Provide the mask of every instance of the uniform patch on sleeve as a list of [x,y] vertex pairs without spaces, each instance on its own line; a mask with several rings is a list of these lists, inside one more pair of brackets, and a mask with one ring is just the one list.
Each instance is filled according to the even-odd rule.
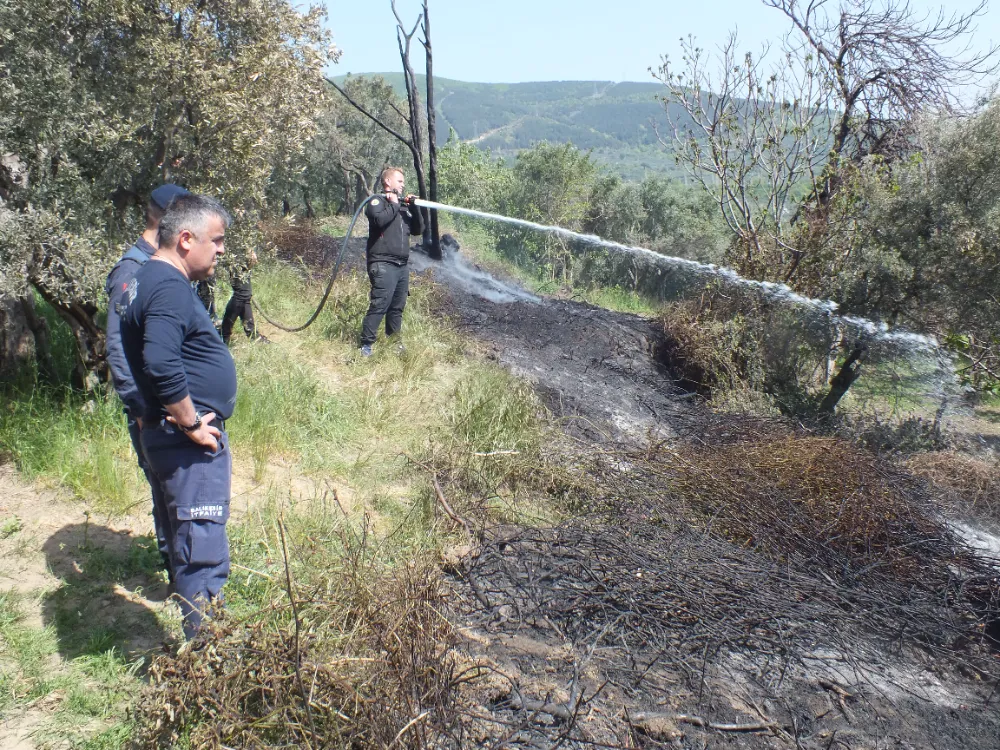
[[370,203],[374,206],[378,205],[380,201],[377,199],[375,199]]

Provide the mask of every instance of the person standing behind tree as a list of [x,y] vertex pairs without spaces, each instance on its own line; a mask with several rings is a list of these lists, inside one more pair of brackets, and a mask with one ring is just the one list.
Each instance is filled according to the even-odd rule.
[[381,173],[380,180],[385,197],[376,197],[368,203],[365,212],[369,222],[369,232],[366,249],[367,269],[371,287],[369,308],[362,325],[360,353],[366,357],[371,356],[379,325],[385,317],[385,330],[387,337],[398,335],[401,329],[402,317],[408,295],[409,281],[408,259],[410,250],[409,239],[411,235],[420,235],[423,231],[422,213],[412,205],[413,195],[407,196],[401,204],[405,182],[402,169],[387,166]]
[[194,283],[194,287],[200,300],[203,303],[217,329],[221,324],[218,318],[215,303],[215,279],[214,278],[201,280]]
[[259,343],[271,343],[268,339],[257,332],[252,306],[251,270],[257,262],[257,254],[251,249],[245,266],[239,268],[231,269],[230,277],[233,292],[226,307],[222,321],[221,332],[224,343],[229,344],[236,319],[241,319],[244,331],[248,338]]
[[140,434],[144,404],[123,351],[120,330],[121,295],[138,271],[157,250],[157,234],[160,221],[166,209],[174,198],[190,194],[185,188],[167,183],[152,191],[145,213],[146,224],[143,233],[116,264],[107,277],[105,288],[108,298],[108,307],[106,333],[106,354],[114,388],[124,405],[129,435],[140,466],[151,488],[153,521],[159,552],[169,575],[170,569],[166,538],[166,510],[157,482],[152,474],[141,447]]
[[236,402],[237,380],[234,362],[190,282],[212,277],[218,259],[224,252],[225,231],[231,220],[222,205],[205,196],[187,195],[174,200],[160,222],[157,253],[136,274],[124,292],[121,325],[123,350],[145,404],[140,442],[153,474],[158,483],[168,512],[167,540],[175,591],[180,600],[185,634],[189,639],[199,630],[206,607],[219,600],[230,569],[226,523],[229,517],[232,463],[224,421],[231,416]]

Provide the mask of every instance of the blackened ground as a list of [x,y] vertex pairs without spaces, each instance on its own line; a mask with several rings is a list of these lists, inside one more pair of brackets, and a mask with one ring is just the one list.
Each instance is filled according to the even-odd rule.
[[[486,668],[474,721],[482,747],[774,748],[838,750],[997,750],[1000,746],[1000,693],[994,674],[935,658],[899,634],[857,632],[858,606],[841,620],[829,603],[822,571],[799,573],[670,517],[672,487],[638,480],[658,473],[644,468],[634,448],[664,440],[684,446],[714,431],[722,441],[753,428],[713,414],[674,384],[659,356],[664,334],[648,319],[561,299],[490,301],[493,290],[462,282],[421,256],[412,257],[416,283],[434,278],[439,285],[441,313],[485,347],[492,358],[530,380],[579,448],[583,475],[600,461],[608,468],[587,515],[552,529],[490,528],[472,548],[458,551],[444,565],[453,600],[450,618],[464,637],[460,651]],[[315,267],[339,250],[339,242],[323,240],[296,254]],[[626,499],[621,512],[593,511],[613,484]],[[364,271],[363,240],[353,240],[344,271]]]
[[[641,444],[651,439],[674,438],[694,429],[704,414],[690,395],[677,386],[656,355],[665,348],[664,334],[655,322],[638,316],[615,312],[581,302],[556,299],[492,301],[498,297],[497,289],[513,285],[509,280],[492,284],[479,273],[471,273],[459,254],[447,260],[458,273],[448,273],[417,250],[410,258],[416,279],[432,279],[439,284],[439,311],[459,328],[483,344],[492,358],[530,381],[551,412],[564,421],[567,432],[590,441]],[[286,259],[301,259],[308,267],[330,269],[340,250],[341,239],[315,238],[279,254]],[[364,272],[364,239],[356,238],[350,241],[341,273]]]

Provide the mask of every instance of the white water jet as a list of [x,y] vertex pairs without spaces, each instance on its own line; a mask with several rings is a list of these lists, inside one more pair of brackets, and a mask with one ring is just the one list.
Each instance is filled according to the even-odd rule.
[[931,352],[940,351],[936,338],[908,331],[890,329],[888,325],[859,317],[835,315],[838,307],[834,301],[810,298],[799,294],[784,284],[746,279],[729,268],[661,254],[645,248],[621,244],[592,235],[578,233],[561,227],[552,226],[462,207],[453,206],[423,199],[415,199],[414,203],[419,206],[513,225],[545,233],[558,235],[592,245],[628,253],[652,261],[658,265],[676,268],[721,280],[735,286],[758,292],[768,298],[808,310],[821,316],[832,325],[843,325],[880,342],[897,344],[908,350]]

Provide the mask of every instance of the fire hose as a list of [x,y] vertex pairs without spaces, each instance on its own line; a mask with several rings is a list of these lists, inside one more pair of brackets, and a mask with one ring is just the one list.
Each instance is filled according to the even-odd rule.
[[[273,319],[264,312],[255,299],[250,298],[254,309],[270,324],[281,330],[292,333],[299,332],[307,328],[317,320],[328,300],[337,277],[350,239],[357,221],[362,212],[369,202],[381,195],[376,193],[366,198],[358,207],[353,217],[343,241],[328,283],[322,298],[316,310],[306,322],[298,326],[288,326]],[[324,255],[324,264],[327,259]]]

